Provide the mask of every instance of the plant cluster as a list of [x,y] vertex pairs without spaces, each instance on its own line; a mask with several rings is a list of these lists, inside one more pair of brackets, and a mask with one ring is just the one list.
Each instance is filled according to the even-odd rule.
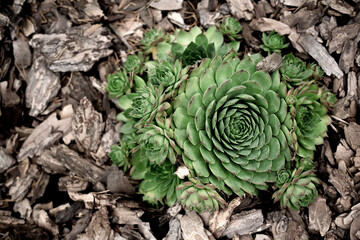
[[[275,188],[274,199],[280,201],[282,207],[290,207],[296,209],[306,206],[317,197],[316,185],[319,181],[314,174],[314,153],[316,145],[322,144],[331,120],[327,113],[335,104],[337,97],[316,83],[322,73],[316,65],[309,66],[291,54],[285,55],[280,70],[269,73],[257,70],[256,65],[264,58],[259,54],[246,55],[242,60],[238,56],[240,42],[234,40],[240,39],[241,26],[237,20],[230,18],[204,32],[199,27],[194,27],[188,32],[178,30],[169,35],[157,30],[150,30],[142,41],[144,52],[129,56],[122,70],[109,76],[107,88],[110,97],[117,98],[118,104],[123,110],[116,118],[124,123],[120,130],[121,140],[118,146],[113,146],[110,154],[111,160],[125,171],[129,170],[132,178],[141,181],[139,188],[144,200],[154,205],[163,204],[172,205],[177,201],[189,209],[201,212],[206,210],[213,211],[226,204],[225,197],[234,193],[241,196],[245,193],[256,196],[260,190],[266,190],[271,182]],[[263,50],[280,53],[288,44],[284,44],[284,38],[272,32],[264,37]],[[179,174],[180,169],[185,170],[186,174]]]

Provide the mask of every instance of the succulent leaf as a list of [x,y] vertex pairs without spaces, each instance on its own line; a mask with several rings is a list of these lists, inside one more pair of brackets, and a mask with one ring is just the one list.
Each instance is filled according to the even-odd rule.
[[280,73],[281,71],[282,78],[287,84],[289,88],[298,86],[302,84],[307,80],[313,75],[313,70],[309,68],[306,67],[306,63],[305,63],[296,57],[292,54],[288,54],[283,57],[283,64],[280,68]]

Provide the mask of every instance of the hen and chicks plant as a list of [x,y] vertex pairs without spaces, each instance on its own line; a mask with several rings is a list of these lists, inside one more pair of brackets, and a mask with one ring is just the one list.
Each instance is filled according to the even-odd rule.
[[[280,201],[281,207],[290,207],[296,209],[306,206],[317,197],[316,185],[320,182],[314,174],[314,153],[317,145],[322,144],[330,121],[327,111],[333,108],[336,101],[336,96],[317,84],[322,75],[321,69],[313,64],[308,66],[292,54],[284,55],[281,69],[270,73],[258,70],[255,66],[264,58],[259,54],[247,54],[241,60],[238,55],[241,26],[235,18],[230,18],[204,32],[199,27],[194,27],[188,32],[177,30],[172,35],[155,30],[149,30],[142,41],[144,53],[129,56],[122,70],[109,76],[107,88],[110,97],[116,99],[122,111],[116,118],[124,123],[120,130],[121,140],[118,146],[113,146],[109,155],[114,163],[130,174],[132,178],[140,181],[139,190],[144,200],[156,206],[160,204],[172,205],[177,201],[190,210],[203,211],[213,211],[225,206],[227,196],[234,193],[240,196],[247,194],[256,196],[262,190],[267,190],[270,184],[275,190],[274,199]],[[287,45],[283,37],[272,32],[264,36],[262,48],[266,51],[280,53]],[[178,174],[177,170],[186,168],[187,175]]]

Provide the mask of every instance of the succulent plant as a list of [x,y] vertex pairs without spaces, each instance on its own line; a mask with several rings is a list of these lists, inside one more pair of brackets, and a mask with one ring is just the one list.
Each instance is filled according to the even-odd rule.
[[147,64],[148,70],[148,80],[153,86],[158,87],[162,84],[166,94],[170,92],[173,93],[172,91],[180,86],[187,76],[187,67],[185,68],[182,67],[182,63],[178,60],[173,64],[166,62],[159,62],[161,63],[152,62]]
[[228,17],[223,20],[222,24],[218,25],[219,28],[223,35],[227,35],[231,41],[236,41],[237,39],[241,39],[241,37],[240,32],[242,31],[242,27],[238,20],[232,17]]
[[290,180],[291,176],[291,171],[289,170],[283,169],[285,170],[282,170],[278,171],[276,181],[276,186],[279,187],[283,186],[286,183]]
[[296,164],[295,168],[297,169],[301,169],[305,171],[312,170],[314,169],[314,162],[312,157],[307,157],[303,158],[296,156]]
[[[327,114],[327,109],[321,102],[322,90],[313,82],[309,82],[295,89],[291,89],[288,93],[287,103],[289,104],[293,125],[292,142],[295,150],[300,157],[308,157],[312,158],[313,154],[316,149],[315,146],[323,143],[323,139],[326,135],[327,127],[331,122],[331,118]],[[292,99],[290,102],[288,99]]]
[[156,29],[152,29],[145,33],[144,37],[141,41],[142,44],[145,50],[148,50],[152,47],[157,44],[157,42],[161,40],[165,35],[163,31],[161,30]]
[[130,151],[129,147],[128,147],[126,142],[120,142],[119,145],[114,145],[110,147],[111,149],[111,153],[110,151],[109,156],[111,160],[116,166],[121,167],[122,167],[124,172],[125,172],[131,167],[130,158],[129,160]]
[[268,52],[268,56],[269,55],[272,53],[276,53],[281,54],[281,49],[287,48],[289,45],[289,43],[285,43],[285,36],[283,36],[279,34],[274,31],[271,31],[268,36],[265,32],[264,34],[263,32],[262,37],[263,44],[259,47]]
[[139,73],[142,66],[142,61],[139,57],[138,55],[130,55],[127,57],[127,61],[124,64],[124,68],[127,72],[131,72],[135,74]]
[[108,75],[107,78],[108,82],[106,86],[106,89],[109,93],[109,97],[112,98],[116,98],[120,97],[125,94],[130,92],[130,84],[125,71],[118,71],[116,72]]
[[233,50],[235,52],[239,49],[240,43],[236,41],[233,41],[229,43],[224,43],[224,38],[221,32],[216,30],[216,26],[211,26],[204,34],[199,28],[195,27],[189,32],[181,31],[175,32],[169,43],[160,43],[157,48],[158,50],[157,55],[159,60],[166,61],[174,61],[178,59],[181,59],[184,66],[192,65],[197,61],[206,58],[211,58],[216,55],[224,56]]
[[148,158],[151,163],[155,163],[161,165],[167,158],[174,165],[176,161],[176,158],[181,152],[179,148],[176,144],[174,140],[174,135],[173,131],[170,127],[171,123],[171,119],[156,118],[156,122],[153,124],[146,125],[139,129],[137,133],[138,135],[135,141],[139,144],[134,150],[140,149],[144,152],[146,157]]
[[313,75],[313,70],[309,68],[306,67],[306,63],[305,63],[296,57],[292,54],[288,54],[283,57],[283,64],[280,68],[281,75],[283,80],[286,81],[287,85],[289,88],[294,87],[296,87],[302,84],[307,80]]
[[198,176],[209,178],[211,182],[218,187],[217,181],[221,180],[234,192],[241,196],[245,192],[256,195],[259,189],[267,189],[267,182],[274,182],[276,172],[284,167],[286,162],[290,160],[290,150],[287,142],[290,137],[291,120],[287,110],[287,105],[285,101],[286,91],[286,85],[280,82],[280,75],[276,72],[271,76],[263,71],[256,71],[256,65],[262,58],[258,55],[253,55],[241,61],[236,57],[227,59],[218,57],[211,59],[206,59],[197,69],[193,70],[189,78],[180,90],[174,104],[175,138],[178,144],[183,150],[182,158],[187,167],[194,170]]
[[176,171],[176,166],[169,161],[165,161],[160,165],[152,164],[146,169],[149,170],[145,173],[144,178],[139,187],[139,192],[144,194],[143,199],[151,204],[158,205],[159,202],[164,204],[164,198],[167,205],[171,206],[177,201],[179,193],[176,188],[180,183],[181,180],[173,173]]
[[316,183],[317,184],[321,183],[319,179],[317,179],[313,171],[304,171],[301,169],[294,169],[288,181],[283,184],[273,195],[274,201],[279,201],[282,208],[288,207],[298,211],[300,207],[306,207],[317,198],[318,194],[316,187]]
[[333,93],[328,91],[324,91],[324,93],[322,95],[320,100],[323,105],[329,110],[331,110],[335,107],[337,100],[336,95]]
[[165,111],[170,108],[170,104],[167,102],[165,102],[165,97],[163,88],[162,84],[159,88],[156,88],[150,84],[139,89],[129,97],[131,102],[131,106],[122,113],[117,116],[117,119],[136,119],[135,128],[142,126],[151,122],[155,119],[156,116],[160,115]]
[[210,184],[206,184],[201,183],[198,179],[190,178],[188,182],[184,182],[175,189],[183,191],[182,192],[179,198],[181,204],[186,207],[190,210],[194,210],[198,212],[219,210],[219,207],[223,207],[226,203],[224,199],[218,194],[214,186]]

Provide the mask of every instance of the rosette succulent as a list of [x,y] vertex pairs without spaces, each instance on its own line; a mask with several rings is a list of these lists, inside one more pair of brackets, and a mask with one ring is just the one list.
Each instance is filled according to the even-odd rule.
[[[235,193],[242,195],[246,192],[252,195],[256,195],[259,189],[267,189],[267,182],[274,182],[276,172],[282,169],[291,156],[288,141],[290,137],[291,122],[285,101],[286,93],[286,85],[280,81],[279,73],[275,72],[272,76],[262,71],[256,71],[256,65],[262,58],[258,55],[253,55],[241,61],[237,58],[224,58],[216,57],[212,59],[206,59],[197,69],[193,70],[186,82],[179,91],[179,96],[175,99],[174,108],[175,138],[178,144],[183,150],[182,158],[186,166],[195,172],[197,176],[209,178],[211,183],[221,190],[225,191],[229,188]],[[218,183],[224,181],[225,187]]]
[[183,68],[181,63],[178,59],[174,64],[167,62],[155,63],[157,62],[150,62],[147,64],[148,70],[148,80],[153,86],[158,87],[162,85],[165,90],[165,93],[168,93],[175,89],[179,87],[186,78],[187,76],[187,67]]
[[238,20],[232,17],[228,17],[223,20],[222,24],[221,24],[218,26],[223,35],[227,35],[231,41],[234,41],[241,38],[240,32],[242,31],[242,27]]
[[138,57],[140,56],[135,55],[131,55],[127,57],[127,60],[124,64],[124,68],[127,72],[131,72],[135,74],[139,73],[142,66],[142,60]]
[[288,181],[281,186],[279,190],[276,191],[273,195],[274,201],[280,201],[281,207],[283,208],[287,207],[291,208],[298,211],[300,207],[306,207],[317,198],[318,194],[316,187],[316,184],[320,184],[320,180],[316,178],[315,174],[311,171],[304,171],[301,169],[295,169],[292,173]]
[[147,50],[149,50],[157,44],[157,42],[161,41],[162,37],[163,39],[165,35],[163,31],[161,30],[156,29],[152,29],[145,33],[144,37],[141,41],[142,44],[144,49]]
[[286,81],[287,85],[289,88],[294,87],[296,87],[302,84],[307,80],[313,75],[313,70],[306,67],[306,63],[305,63],[296,57],[292,54],[288,54],[283,57],[283,64],[280,68],[281,75],[283,80]]
[[131,101],[131,106],[122,113],[117,116],[118,119],[136,119],[135,127],[142,126],[153,121],[156,116],[160,115],[165,111],[170,108],[170,104],[167,102],[165,102],[165,96],[163,93],[163,86],[156,88],[149,84],[149,86],[145,86],[139,89],[129,97]]
[[201,183],[198,179],[191,178],[188,182],[185,182],[179,185],[176,189],[182,191],[182,192],[179,198],[180,202],[182,206],[186,207],[190,210],[194,210],[198,212],[219,210],[219,207],[223,207],[226,203],[224,199],[219,195],[214,186],[210,184],[205,184]]
[[111,146],[111,152],[108,154],[112,162],[119,167],[122,167],[125,173],[131,166],[131,165],[129,157],[130,153],[130,149],[128,147],[126,142],[120,142],[120,144],[118,145]]
[[116,98],[120,97],[125,94],[130,92],[130,84],[125,71],[119,71],[117,72],[116,72],[107,76],[108,84],[107,82],[106,89],[109,93],[109,97],[112,98]]
[[161,165],[153,164],[148,167],[143,180],[140,185],[139,188],[140,193],[144,194],[143,199],[151,204],[158,205],[159,202],[164,204],[164,198],[167,205],[171,206],[177,201],[179,193],[176,188],[180,183],[181,180],[174,173],[176,170],[176,166],[168,161],[164,161]]
[[287,48],[289,45],[289,43],[285,43],[285,36],[283,36],[279,34],[274,31],[271,31],[268,36],[265,32],[264,34],[263,32],[262,37],[263,44],[259,46],[261,48],[267,52],[268,52],[269,56],[272,53],[276,53],[281,54],[281,49]]
[[327,127],[331,122],[331,118],[327,114],[327,109],[321,102],[322,90],[314,82],[309,82],[297,88],[289,91],[287,101],[289,105],[293,123],[292,141],[294,149],[299,156],[304,158],[308,157],[312,158],[316,148],[315,146],[323,143],[323,139],[326,135]]
[[181,31],[175,32],[172,38],[169,43],[160,43],[157,48],[158,52],[157,57],[158,55],[159,60],[166,61],[174,61],[180,58],[184,66],[192,65],[197,61],[206,58],[213,58],[215,55],[224,56],[233,50],[236,52],[239,49],[240,43],[236,41],[233,41],[229,43],[224,43],[224,39],[223,34],[219,31],[217,31],[215,26],[211,26],[204,34],[199,28],[195,27],[189,32]]
[[175,164],[176,158],[180,153],[180,149],[176,144],[174,140],[174,134],[172,129],[170,129],[171,119],[166,119],[156,118],[156,124],[152,124],[146,125],[137,132],[138,136],[135,141],[139,144],[135,149],[136,151],[141,149],[150,162],[160,165],[168,158],[172,164]]

